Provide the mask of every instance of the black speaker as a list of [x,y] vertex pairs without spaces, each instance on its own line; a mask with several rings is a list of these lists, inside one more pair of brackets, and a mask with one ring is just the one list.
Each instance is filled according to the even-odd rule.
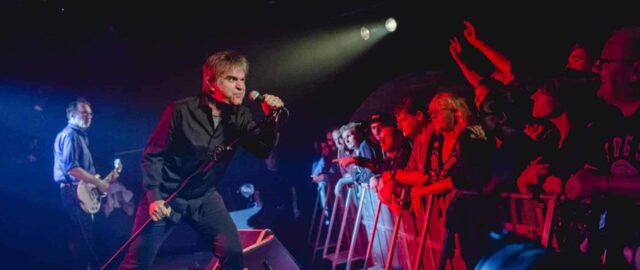
[[[243,247],[244,268],[251,270],[263,270],[282,269],[293,270],[300,269],[293,257],[269,229],[261,230],[243,230],[239,230],[241,240]],[[207,269],[214,270],[218,268],[217,259],[214,258]]]

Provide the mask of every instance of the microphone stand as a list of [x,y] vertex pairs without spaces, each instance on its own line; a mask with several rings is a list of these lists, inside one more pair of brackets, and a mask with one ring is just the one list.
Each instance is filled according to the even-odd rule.
[[[196,171],[183,180],[180,186],[171,194],[165,199],[165,205],[174,199],[188,184],[193,177],[199,174],[208,172],[218,161],[218,156],[226,151],[231,151],[236,144],[248,134],[253,134],[266,126],[269,122],[274,121],[276,125],[276,130],[278,127],[278,123],[280,114],[285,111],[288,119],[289,111],[283,107],[279,109],[271,110],[260,123],[234,140],[226,146],[215,146],[213,152],[208,155],[206,160],[200,165]],[[110,258],[105,264],[101,266],[100,270],[105,270],[129,244],[131,244],[148,225],[153,220],[150,216],[130,237]]]

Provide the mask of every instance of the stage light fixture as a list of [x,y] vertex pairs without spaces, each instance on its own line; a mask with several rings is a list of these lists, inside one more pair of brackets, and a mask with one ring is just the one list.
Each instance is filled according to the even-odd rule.
[[365,40],[367,40],[371,37],[371,33],[369,29],[366,27],[362,27],[360,31],[360,33],[361,37]]
[[394,32],[397,28],[397,22],[392,16],[385,21],[385,27],[388,32]]

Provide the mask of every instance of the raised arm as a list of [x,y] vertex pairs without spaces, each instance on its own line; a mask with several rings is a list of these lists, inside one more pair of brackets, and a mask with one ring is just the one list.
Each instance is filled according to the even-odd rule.
[[512,65],[511,61],[507,57],[497,50],[490,46],[482,40],[477,37],[475,26],[468,21],[464,21],[465,28],[463,33],[465,37],[470,44],[475,47],[489,59],[493,64],[501,75],[497,76],[491,76],[499,80],[505,84],[506,84],[515,79],[515,75],[512,72]]
[[478,84],[483,78],[478,72],[470,68],[467,63],[462,60],[461,55],[461,47],[459,41],[457,37],[453,37],[453,38],[449,40],[449,51],[453,59],[456,63],[460,69],[467,80],[474,88],[478,86]]

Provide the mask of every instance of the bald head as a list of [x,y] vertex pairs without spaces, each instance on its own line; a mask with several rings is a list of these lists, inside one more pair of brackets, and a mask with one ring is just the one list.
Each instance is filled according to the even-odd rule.
[[600,57],[604,59],[625,60],[635,60],[640,59],[640,26],[636,26],[632,27],[628,27],[622,28],[613,33],[607,41]]

